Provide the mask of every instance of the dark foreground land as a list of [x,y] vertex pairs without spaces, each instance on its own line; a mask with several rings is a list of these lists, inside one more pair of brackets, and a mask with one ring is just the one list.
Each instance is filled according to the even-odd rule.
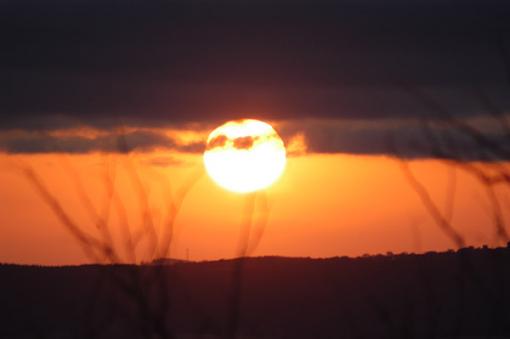
[[510,338],[510,248],[486,249],[464,249],[457,252],[380,256],[358,258],[302,259],[270,257],[209,262],[135,266],[126,265],[104,266],[99,265],[55,268],[11,265],[0,265],[0,338],[238,338]]

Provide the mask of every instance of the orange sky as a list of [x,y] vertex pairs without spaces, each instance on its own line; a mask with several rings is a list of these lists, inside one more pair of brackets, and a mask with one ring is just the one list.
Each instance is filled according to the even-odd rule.
[[[437,157],[454,161],[510,161],[510,97],[508,93],[509,35],[493,33],[495,27],[508,32],[510,6],[471,4],[459,11],[456,5],[439,1],[420,1],[419,11],[413,1],[388,1],[392,6],[381,6],[379,1],[313,1],[313,9],[301,1],[218,1],[221,5],[203,12],[194,1],[142,1],[138,4],[91,0],[84,7],[71,1],[31,1],[29,6],[6,3],[0,31],[10,32],[0,46],[3,91],[0,95],[0,262],[51,264],[73,264],[91,262],[91,253],[85,254],[75,235],[95,239],[105,252],[112,241],[116,260],[141,262],[162,255],[199,260],[238,256],[239,240],[253,201],[255,221],[265,220],[262,239],[252,255],[272,255],[321,257],[411,251],[444,250],[455,246],[436,225],[396,161],[384,155],[416,159],[411,166],[441,210],[446,209],[451,170],[443,163],[428,159]],[[220,189],[205,173],[201,158],[210,132],[226,121],[257,118],[272,125],[287,147],[288,165],[279,181],[262,194],[243,196]],[[497,245],[493,214],[486,191],[469,175],[458,170],[453,223],[468,245]],[[500,183],[510,177],[509,166],[498,173],[496,197],[504,214],[509,212],[508,182]],[[171,201],[190,181],[194,182],[174,220]],[[22,171],[31,168],[41,180],[39,190]],[[169,254],[165,249],[169,234],[173,236]]]
[[[93,154],[83,155],[0,155],[0,228],[0,262],[29,263],[57,265],[89,262],[77,242],[62,224],[20,170],[19,165],[32,166],[75,222],[90,234],[101,235],[87,210],[71,173],[76,172],[84,190],[98,211],[106,205],[105,173],[107,168],[116,168],[115,188],[126,209],[132,234],[141,229],[142,219],[139,196],[131,178],[132,168],[139,174],[148,197],[150,212],[159,241],[165,229],[169,192],[176,195],[187,182],[196,182],[187,194],[175,222],[175,236],[170,249],[170,257],[186,258],[186,248],[192,260],[226,258],[235,256],[238,252],[240,234],[246,213],[247,196],[226,191],[216,186],[204,172],[200,155],[173,155],[174,163],[169,166],[155,165],[151,159],[165,158],[168,154],[154,153],[134,153],[129,156]],[[388,252],[414,252],[452,248],[454,244],[439,230],[405,179],[396,161],[388,157],[308,154],[289,158],[286,170],[278,182],[267,190],[268,220],[259,245],[251,255],[274,255],[323,257],[347,255],[354,256]],[[482,188],[468,175],[458,172],[453,224],[465,237],[469,245],[496,244],[488,202]],[[434,160],[413,161],[412,167],[442,209],[444,205],[450,168]],[[124,248],[123,234],[116,209],[112,208],[110,226],[116,249],[125,261],[129,257]],[[137,249],[136,261],[149,260],[150,238],[144,238]],[[265,210],[259,196],[255,209],[258,221]]]

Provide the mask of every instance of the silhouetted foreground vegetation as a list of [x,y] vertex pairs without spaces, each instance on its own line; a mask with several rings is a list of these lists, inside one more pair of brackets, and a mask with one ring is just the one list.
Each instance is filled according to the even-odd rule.
[[[510,337],[510,293],[508,283],[510,279],[510,248],[488,249],[469,248],[455,252],[374,256],[367,257],[318,259],[267,257],[243,259],[243,277],[239,298],[237,338],[397,338]],[[157,338],[159,332],[175,338],[223,338],[227,332],[232,270],[236,268],[236,259],[198,263],[174,263],[163,267],[164,280],[151,279],[155,271],[161,272],[161,265],[91,265],[71,267],[48,267],[0,265],[0,338]],[[165,295],[161,294],[157,281],[164,281],[168,284]],[[132,290],[127,282],[134,280],[144,288]],[[157,332],[158,325],[165,328]],[[158,312],[164,307],[168,312]]]

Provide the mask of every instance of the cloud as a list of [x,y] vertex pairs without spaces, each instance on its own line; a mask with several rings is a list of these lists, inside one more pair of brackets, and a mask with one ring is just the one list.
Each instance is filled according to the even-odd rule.
[[220,148],[224,146],[228,140],[227,136],[225,135],[218,135],[210,140],[207,145],[207,149],[213,149],[219,147],[221,147]]
[[85,125],[106,129],[118,126],[157,127],[190,122],[210,122],[250,117],[272,120],[315,119],[369,119],[418,117],[431,111],[404,91],[408,88],[416,88],[433,93],[454,114],[461,116],[480,114],[480,101],[472,93],[472,85],[481,86],[502,111],[510,109],[509,91],[499,46],[510,46],[510,3],[490,0],[467,1],[403,1],[399,0],[331,1],[321,0],[309,1],[120,1],[109,0],[45,1],[1,1],[0,44],[0,129],[49,130]]
[[393,120],[389,119],[379,120],[331,120],[315,119],[304,121],[288,121],[279,125],[279,131],[287,145],[297,142],[302,144],[293,152],[297,155],[303,154],[303,150],[307,153],[341,153],[359,155],[379,155],[394,156],[406,158],[446,158],[464,161],[475,160],[493,161],[502,160],[510,160],[510,125],[502,126],[501,120],[482,116],[478,116],[468,119],[451,121],[439,120],[424,121],[420,120]]
[[[409,119],[405,120],[399,119],[299,119],[280,121],[274,126],[283,139],[289,156],[297,156],[313,153],[397,156],[407,158],[454,158],[460,160],[485,160],[489,161],[510,159],[510,124],[504,121],[510,121],[510,115],[499,118],[481,115],[460,120],[456,119],[449,121],[443,119],[429,120]],[[174,130],[170,133],[164,129],[132,129],[128,131],[117,130],[111,131],[99,130],[64,130],[48,132],[16,130],[0,132],[0,150],[7,153],[75,153],[108,152],[120,153],[135,152],[150,152],[154,150],[165,150],[169,152],[202,154],[205,150],[205,135],[197,134],[189,140],[182,137],[191,130]],[[250,148],[257,139],[249,136],[237,138],[229,141],[225,136],[221,135],[211,141],[206,148],[221,147],[227,142],[240,149]],[[154,165],[162,166],[177,165],[171,157],[157,157],[149,161]],[[196,125],[197,130],[202,130],[202,126]]]
[[[402,155],[408,157],[442,156],[436,149],[461,149],[465,159],[481,159],[480,145],[470,136],[439,122],[426,129],[420,121],[435,120],[440,112],[416,91],[433,98],[449,116],[464,121],[475,119],[487,120],[491,112],[510,112],[510,88],[505,71],[505,58],[510,56],[510,2],[492,0],[441,1],[437,0],[392,0],[330,1],[326,0],[168,1],[164,0],[146,1],[91,0],[61,1],[12,0],[0,2],[0,89],[0,150],[11,153],[68,152],[73,153],[146,151],[157,148],[193,153],[201,153],[205,146],[202,140],[184,143],[161,132],[163,128],[210,129],[229,119],[256,118],[277,122],[293,155],[301,152]],[[101,132],[94,136],[54,134],[59,131],[86,126]],[[505,135],[490,123],[484,135],[495,143],[506,146]],[[130,132],[117,132],[126,126]]]
[[256,136],[255,137],[249,136],[239,137],[232,139],[230,139],[225,135],[220,134],[210,140],[207,145],[207,151],[216,148],[220,148],[224,147],[228,142],[229,147],[233,147],[237,149],[250,149],[253,145],[253,143],[260,137]]
[[95,136],[71,135],[59,136],[54,133],[32,132],[18,131],[6,133],[0,133],[0,150],[9,153],[79,153],[102,152],[128,153],[134,151],[150,151],[156,149],[162,149],[173,150],[181,152],[196,152],[200,151],[202,146],[197,142],[186,144],[179,143],[178,141],[167,136],[162,132],[146,130],[138,131],[124,132],[113,132],[101,133]]
[[234,148],[244,150],[252,148],[253,145],[256,139],[257,141],[258,137],[246,136],[244,137],[240,137],[236,138],[233,140],[233,144]]

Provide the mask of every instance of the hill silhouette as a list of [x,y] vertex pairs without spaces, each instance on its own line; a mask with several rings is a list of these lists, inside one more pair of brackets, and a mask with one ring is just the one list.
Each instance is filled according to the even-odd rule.
[[[93,265],[58,267],[25,266],[6,264],[0,265],[0,338],[155,338],[165,336],[173,338],[409,338],[510,337],[510,290],[510,248],[483,248],[436,253],[365,256],[357,258],[340,257],[323,259],[272,257],[262,257],[194,263],[171,261],[172,265]],[[234,286],[232,278],[240,267],[241,278]],[[231,318],[233,309],[236,313],[234,325]],[[233,301],[238,302],[237,307],[231,308]]]

